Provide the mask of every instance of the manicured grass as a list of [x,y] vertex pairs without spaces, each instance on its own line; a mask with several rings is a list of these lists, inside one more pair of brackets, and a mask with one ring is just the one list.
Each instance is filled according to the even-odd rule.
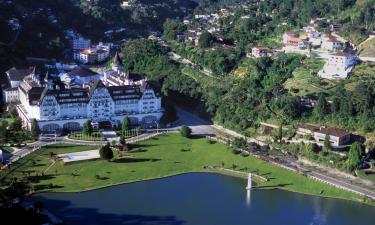
[[360,84],[365,83],[374,83],[375,79],[375,62],[363,62],[358,64],[353,68],[353,69],[349,78],[350,79],[345,80],[345,88],[350,91],[354,91],[356,87]]
[[[233,164],[237,164],[237,170],[255,171],[259,169],[261,175],[268,177],[269,181],[258,185],[258,188],[280,188],[292,191],[328,197],[334,197],[355,200],[361,200],[359,196],[307,178],[299,174],[281,168],[255,158],[251,156],[247,157],[233,154],[224,144],[218,143],[209,144],[205,138],[190,139],[184,138],[177,134],[164,134],[142,142],[128,154],[127,158],[119,158],[118,153],[112,162],[101,160],[71,163],[65,165],[61,162],[56,163],[42,176],[31,179],[36,190],[69,191],[82,191],[116,184],[169,176],[182,173],[206,171],[203,166],[220,166],[223,161],[226,168],[231,168]],[[11,172],[3,172],[2,177],[9,179],[13,176],[22,176],[22,171],[44,171],[51,163],[47,156],[49,151],[57,153],[88,150],[91,146],[83,146],[55,145],[43,149],[18,162],[18,167]],[[31,163],[34,159],[36,164]],[[319,194],[323,190],[323,194]]]
[[93,135],[87,135],[80,132],[76,132],[78,133],[69,134],[68,138],[75,140],[94,141],[104,141],[105,139],[100,132],[95,132],[91,134]]
[[359,49],[360,55],[360,56],[365,57],[375,57],[375,39],[372,39],[362,44]]
[[[336,84],[328,80],[319,78],[317,75],[318,71],[323,68],[324,63],[323,59],[307,58],[300,67],[296,68],[293,73],[293,77],[289,79],[285,82],[284,87],[289,90],[291,94],[298,96],[304,96],[310,94],[318,93],[323,92],[332,87]],[[325,84],[324,86],[321,84]]]
[[375,183],[375,173],[371,174],[366,174],[364,170],[357,170],[357,173],[358,177],[363,178],[361,179],[366,179],[374,183]]

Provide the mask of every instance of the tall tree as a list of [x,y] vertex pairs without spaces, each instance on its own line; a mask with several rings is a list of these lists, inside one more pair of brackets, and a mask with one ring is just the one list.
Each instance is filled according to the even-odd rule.
[[91,135],[93,132],[93,127],[91,121],[92,120],[88,120],[84,123],[83,128],[83,134],[86,135]]
[[37,119],[33,119],[31,123],[31,134],[35,141],[36,140],[37,140],[39,136],[41,131],[40,130],[38,123],[36,120]]
[[317,102],[314,108],[314,115],[319,118],[320,118],[324,117],[327,112],[327,103],[326,99],[325,94],[321,93]]
[[130,124],[131,126],[130,121],[130,120],[126,115],[123,119],[122,126],[122,131],[123,133],[129,130],[130,128]]
[[1,120],[0,123],[0,144],[3,144],[7,142],[7,130],[8,124],[6,120]]
[[360,142],[356,141],[351,146],[348,154],[348,158],[347,163],[348,169],[352,171],[352,170],[356,169],[361,160],[362,151],[362,147]]
[[330,135],[327,133],[326,132],[324,143],[324,150],[327,151],[328,151],[332,150],[332,146],[330,140]]
[[206,48],[210,47],[213,41],[213,36],[208,32],[203,32],[200,37],[199,40],[199,47],[202,48]]

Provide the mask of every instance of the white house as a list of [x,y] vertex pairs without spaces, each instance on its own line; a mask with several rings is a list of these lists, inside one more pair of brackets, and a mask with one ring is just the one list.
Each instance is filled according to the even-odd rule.
[[322,42],[321,47],[324,49],[331,51],[336,51],[343,48],[343,43],[336,38],[335,36],[329,35],[330,36],[325,36],[322,38]]
[[91,41],[90,39],[86,39],[79,35],[78,35],[73,38],[72,43],[73,50],[82,50],[87,49],[91,47]]
[[288,40],[290,40],[296,37],[296,34],[293,32],[285,32],[283,35],[283,43],[286,44],[290,41]]
[[74,53],[74,59],[80,62],[85,63],[99,63],[104,61],[108,59],[110,52],[111,45],[108,44],[106,45],[100,42],[98,45],[91,47],[93,48],[88,48]]
[[356,57],[348,53],[342,52],[341,52],[330,55],[323,68],[318,72],[318,76],[323,78],[330,79],[345,79],[351,71],[353,68],[356,62]]
[[261,46],[257,46],[252,48],[251,55],[256,58],[268,56],[271,56],[273,51],[270,48]]

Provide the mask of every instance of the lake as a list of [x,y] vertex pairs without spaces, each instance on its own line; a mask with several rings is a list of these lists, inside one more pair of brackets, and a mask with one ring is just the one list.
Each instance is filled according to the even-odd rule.
[[114,224],[167,225],[256,225],[269,225],[273,224],[288,225],[375,225],[375,207],[368,206],[353,202],[342,200],[316,197],[280,190],[252,190],[248,193],[245,189],[246,180],[217,174],[191,173],[166,178],[121,185],[80,193],[43,193],[35,195],[34,198],[43,202],[49,210],[68,224],[110,225]]

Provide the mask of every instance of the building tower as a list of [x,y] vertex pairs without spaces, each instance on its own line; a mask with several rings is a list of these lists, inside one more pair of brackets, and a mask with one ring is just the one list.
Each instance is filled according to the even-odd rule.
[[120,57],[118,52],[117,51],[113,59],[112,60],[112,70],[115,71],[120,74],[123,70],[123,66],[122,61]]

